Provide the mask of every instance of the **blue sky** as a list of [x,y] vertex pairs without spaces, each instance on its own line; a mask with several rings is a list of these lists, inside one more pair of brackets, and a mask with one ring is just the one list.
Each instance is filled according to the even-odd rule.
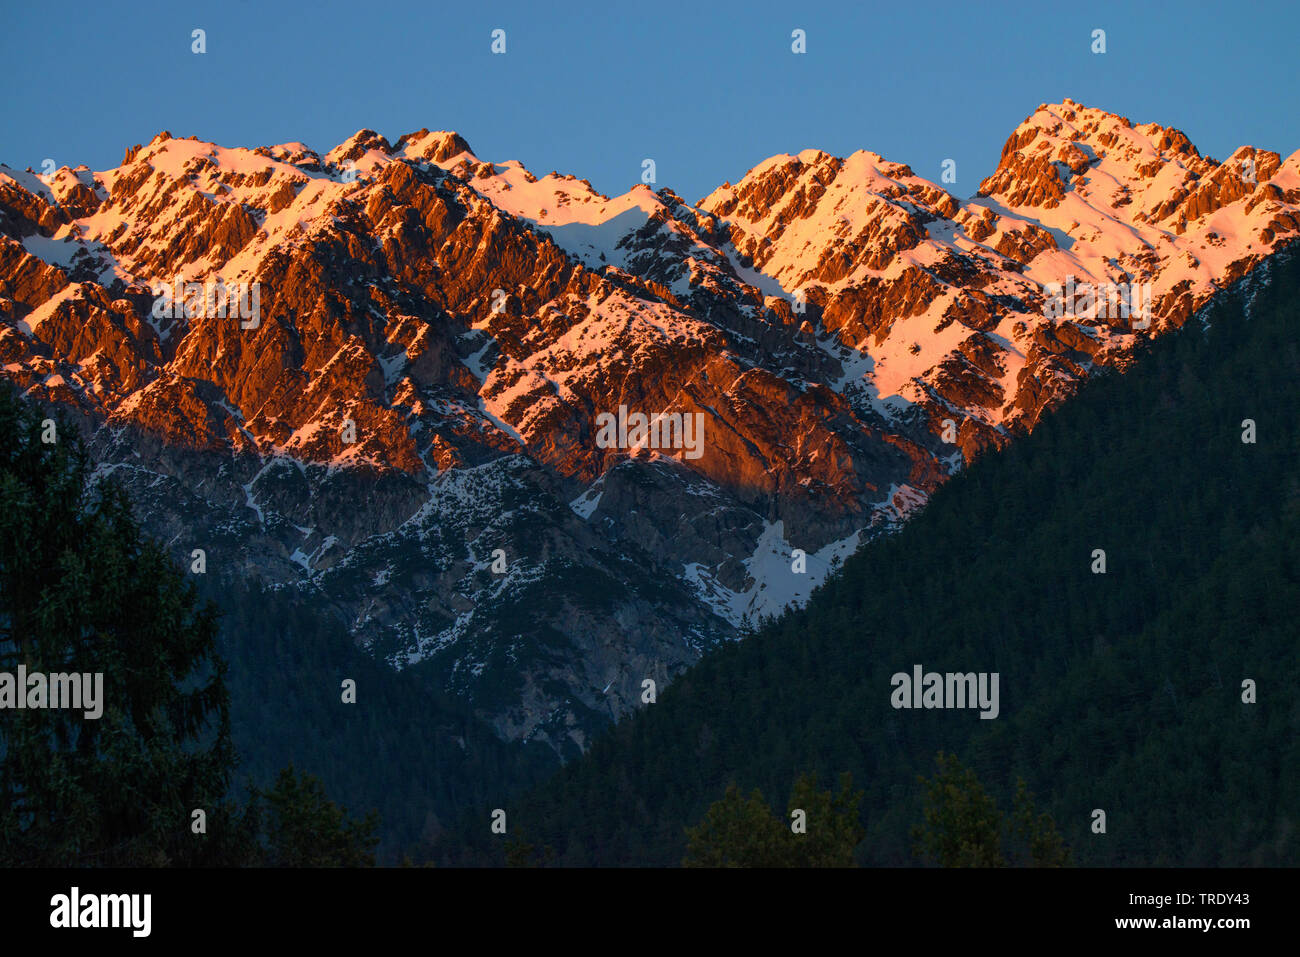
[[[27,3],[1,13],[0,55],[7,68],[0,162],[39,169],[43,160],[102,169],[119,164],[125,148],[165,129],[230,146],[253,146],[298,140],[324,152],[360,128],[371,127],[392,139],[421,127],[458,130],[483,160],[518,159],[536,173],[574,173],[608,194],[620,193],[639,181],[643,158],[655,159],[658,181],[692,202],[773,154],[815,147],[840,155],[869,148],[938,182],[944,158],[957,160],[956,194],[968,197],[994,166],[1007,135],[1040,104],[1069,98],[1128,116],[1181,128],[1202,151],[1221,160],[1245,143],[1289,154],[1300,147],[1300,116],[1294,38],[1300,34],[1300,6],[1293,3],[960,3],[592,3],[294,3],[262,0],[210,3],[73,1],[57,5]],[[191,30],[206,30],[207,53],[191,53]],[[506,54],[491,54],[491,32],[506,30]],[[791,53],[791,31],[806,31],[807,53]],[[1107,53],[1091,53],[1092,30],[1105,29]]]

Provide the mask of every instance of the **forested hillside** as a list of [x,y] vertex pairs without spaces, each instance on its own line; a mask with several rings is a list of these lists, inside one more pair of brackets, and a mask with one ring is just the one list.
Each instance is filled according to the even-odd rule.
[[[814,770],[827,782],[847,770],[864,793],[859,864],[903,865],[915,862],[910,832],[921,821],[922,775],[943,749],[973,767],[1000,804],[1009,804],[1016,777],[1024,777],[1081,865],[1267,865],[1300,863],[1300,658],[1297,654],[1300,558],[1300,426],[1295,407],[1300,366],[1300,257],[1285,253],[1251,281],[1224,292],[1178,334],[1156,340],[1127,373],[1102,376],[1007,450],[986,456],[944,486],[900,534],[862,549],[800,610],[761,627],[755,635],[707,657],[545,786],[510,809],[510,829],[552,849],[559,864],[678,864],[686,848],[686,832],[734,780],[744,792],[757,786],[779,807],[800,773]],[[891,706],[891,676],[917,665],[937,672],[998,672],[1001,713],[982,721],[977,710],[897,710]],[[506,839],[490,833],[486,808],[440,849],[443,860],[501,862]],[[1106,832],[1093,833],[1094,809],[1105,810]]]
[[[267,788],[288,763],[322,779],[331,797],[356,814],[379,810],[380,863],[393,863],[418,841],[429,841],[469,807],[498,806],[510,792],[537,781],[556,766],[555,754],[543,746],[502,741],[463,707],[410,674],[388,670],[356,647],[341,624],[295,597],[256,586],[223,584],[218,595],[223,611],[219,648],[228,665],[232,735],[241,760],[236,778]],[[355,703],[344,703],[342,687],[346,678],[355,682]]]

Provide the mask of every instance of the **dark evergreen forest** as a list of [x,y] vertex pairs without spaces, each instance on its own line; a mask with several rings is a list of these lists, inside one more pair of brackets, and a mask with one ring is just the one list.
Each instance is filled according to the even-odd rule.
[[[396,673],[356,647],[343,624],[300,597],[248,584],[221,587],[222,622],[218,649],[229,664],[232,734],[240,759],[236,778],[264,787],[272,783],[280,769],[290,764],[319,778],[331,798],[355,813],[379,811],[379,862],[395,863],[405,851],[436,839],[446,825],[471,809],[499,807],[508,795],[541,780],[559,766],[553,751],[543,746],[503,742],[466,707],[427,685],[416,674]],[[342,704],[341,686],[345,678],[356,682],[356,704]]]

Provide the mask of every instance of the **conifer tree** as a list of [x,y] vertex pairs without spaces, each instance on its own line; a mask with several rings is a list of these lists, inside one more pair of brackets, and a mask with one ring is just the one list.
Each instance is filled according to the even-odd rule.
[[291,765],[281,770],[273,789],[258,797],[265,802],[267,843],[265,863],[269,866],[288,867],[354,867],[375,865],[374,848],[378,841],[375,833],[380,823],[374,810],[359,821],[351,818],[336,804],[328,798],[319,779],[307,774],[299,774]]
[[995,805],[972,770],[961,764],[957,757],[940,751],[936,758],[937,770],[931,779],[919,779],[926,788],[924,824],[914,835],[918,855],[928,858],[943,867],[996,867],[1005,865],[1006,861],[1001,852],[1001,821]]
[[696,827],[687,829],[688,847],[683,867],[778,867],[783,865],[784,827],[772,812],[757,788],[746,798],[733,782],[727,788],[722,798],[710,806],[703,819]]
[[851,867],[855,865],[854,852],[865,833],[860,821],[860,807],[862,792],[853,790],[851,773],[846,772],[841,775],[839,794],[818,790],[816,773],[802,774],[793,788],[788,807],[788,817],[800,809],[806,814],[804,834],[791,831],[788,841],[791,847],[790,866],[815,867]]
[[[234,852],[238,828],[223,800],[234,764],[222,663],[215,655],[216,617],[157,544],[141,535],[124,492],[110,480],[93,480],[91,464],[72,424],[52,419],[0,388],[0,673],[83,674],[93,690],[95,674],[102,674],[102,715],[91,719],[83,709],[6,707],[0,714],[0,863],[7,865],[90,866],[198,863]],[[204,810],[208,830],[198,834],[191,826],[194,810]]]
[[815,773],[800,775],[792,790],[788,806],[788,819],[784,822],[773,812],[757,788],[745,799],[733,782],[721,798],[711,806],[698,826],[687,829],[688,849],[683,867],[853,867],[854,851],[864,834],[858,815],[862,793],[853,791],[851,775],[843,774],[839,794],[819,790]]

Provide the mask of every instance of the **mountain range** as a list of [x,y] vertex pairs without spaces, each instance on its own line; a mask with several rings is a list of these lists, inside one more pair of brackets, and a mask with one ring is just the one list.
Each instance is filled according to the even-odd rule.
[[[538,742],[567,758],[645,701],[647,678],[661,688],[706,653],[809,597],[834,568],[868,541],[896,529],[957,471],[1032,429],[1100,369],[1126,370],[1148,340],[1180,328],[1219,293],[1300,236],[1300,159],[1244,145],[1222,162],[1201,155],[1180,131],[1066,102],[1041,106],[1010,134],[997,166],[969,199],[869,151],[841,158],[815,150],[771,157],[694,204],[645,181],[612,199],[571,175],[536,176],[517,162],[482,161],[458,133],[421,130],[394,141],[364,129],[323,155],[298,142],[245,150],[162,134],[127,151],[117,169],[0,170],[0,372],[32,399],[67,413],[88,438],[100,470],[127,485],[145,526],[186,566],[219,582],[256,582],[314,607],[378,661],[464,703],[503,740]],[[701,417],[701,449],[597,442],[600,417],[620,412]],[[215,282],[257,290],[253,315],[188,306],[183,284]],[[1132,309],[1100,308],[1115,289],[1140,291]]]

